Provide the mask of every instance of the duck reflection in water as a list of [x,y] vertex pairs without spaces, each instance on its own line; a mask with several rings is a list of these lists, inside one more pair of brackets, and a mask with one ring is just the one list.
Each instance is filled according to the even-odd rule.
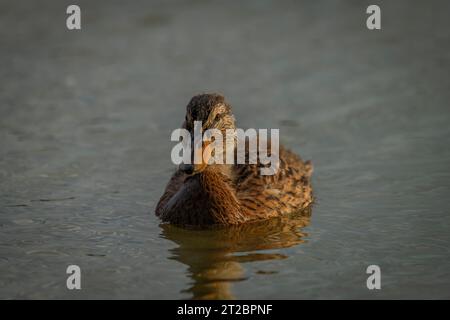
[[[233,299],[232,282],[247,280],[247,276],[241,263],[289,258],[281,252],[275,253],[257,252],[263,250],[280,249],[295,246],[304,242],[303,238],[307,235],[301,229],[309,224],[311,213],[311,207],[299,213],[235,226],[222,227],[197,228],[187,229],[168,224],[161,224],[162,232],[161,236],[176,243],[178,247],[171,249],[171,259],[178,261],[188,266],[188,275],[192,281],[189,288],[185,289],[181,293],[189,293],[193,299]],[[258,271],[259,274],[275,274],[276,270]]]

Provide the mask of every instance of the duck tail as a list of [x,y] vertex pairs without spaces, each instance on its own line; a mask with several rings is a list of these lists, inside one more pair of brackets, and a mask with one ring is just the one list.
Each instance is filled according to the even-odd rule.
[[313,165],[311,161],[312,160],[308,160],[305,163],[304,162],[305,166],[308,177],[312,177],[311,176],[314,170],[313,169]]

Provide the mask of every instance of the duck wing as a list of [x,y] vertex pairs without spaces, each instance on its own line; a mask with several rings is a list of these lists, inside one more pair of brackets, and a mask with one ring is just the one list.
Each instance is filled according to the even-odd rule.
[[310,161],[305,162],[297,155],[280,145],[279,154],[279,170],[273,175],[261,175],[260,168],[265,166],[260,163],[254,164],[246,164],[234,166],[234,179],[236,194],[243,210],[247,215],[257,219],[260,218],[268,218],[294,212],[306,208],[313,200],[311,184],[312,165]]
[[177,171],[173,174],[166,187],[164,193],[159,200],[155,210],[155,215],[160,216],[163,210],[163,209],[167,203],[178,191],[183,185],[187,176],[185,173],[178,169],[177,170]]

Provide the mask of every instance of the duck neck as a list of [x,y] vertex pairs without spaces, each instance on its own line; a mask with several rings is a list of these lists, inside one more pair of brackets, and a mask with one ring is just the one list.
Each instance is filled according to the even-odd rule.
[[212,216],[214,221],[218,223],[234,224],[244,222],[244,217],[241,212],[239,202],[236,196],[231,175],[232,177],[232,167],[228,165],[213,165],[209,166],[195,177],[198,181],[199,192],[203,197],[208,206],[208,210]]
[[201,173],[205,173],[207,177],[211,177],[215,175],[220,175],[225,181],[227,183],[231,185],[233,184],[233,165],[221,164],[212,164],[214,165],[210,165]]

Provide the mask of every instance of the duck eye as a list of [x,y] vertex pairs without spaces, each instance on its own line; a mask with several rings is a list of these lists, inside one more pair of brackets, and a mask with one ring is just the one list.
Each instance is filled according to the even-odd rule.
[[216,121],[218,121],[220,119],[221,115],[222,114],[217,114],[214,119]]

